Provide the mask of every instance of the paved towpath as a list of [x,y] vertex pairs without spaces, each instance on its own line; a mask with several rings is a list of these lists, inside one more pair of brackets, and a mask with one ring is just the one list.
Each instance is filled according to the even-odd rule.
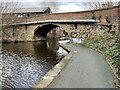
[[103,56],[99,53],[95,51],[84,47],[79,45],[73,44],[66,44],[66,46],[71,48],[75,51],[74,52],[72,59],[68,64],[60,73],[57,78],[55,78],[53,82],[47,87],[50,88],[113,88],[115,87],[114,83],[118,81],[117,80],[114,76],[109,66],[106,61],[105,61]]

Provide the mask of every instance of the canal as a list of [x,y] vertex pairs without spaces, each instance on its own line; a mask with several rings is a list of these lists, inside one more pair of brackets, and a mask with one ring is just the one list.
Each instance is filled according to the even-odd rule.
[[30,88],[34,85],[39,81],[41,80],[43,76],[63,58],[67,53],[63,48],[59,46],[58,40],[49,40],[47,41],[33,42],[29,42],[11,43],[3,43],[2,46],[2,52],[0,53],[0,57],[2,57],[2,61],[0,63],[2,66],[2,76],[0,80],[0,83],[2,83],[2,87],[15,88]]

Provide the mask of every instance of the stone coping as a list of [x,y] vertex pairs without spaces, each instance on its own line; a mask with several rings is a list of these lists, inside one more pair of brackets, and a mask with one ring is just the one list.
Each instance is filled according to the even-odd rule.
[[71,59],[73,51],[65,45],[63,44],[60,45],[60,46],[65,49],[65,50],[69,52],[61,61],[57,64],[47,73],[43,76],[42,80],[40,80],[37,84],[32,87],[33,89],[40,88],[47,88],[47,87],[55,78],[55,77],[59,76],[58,75],[62,70],[69,62]]

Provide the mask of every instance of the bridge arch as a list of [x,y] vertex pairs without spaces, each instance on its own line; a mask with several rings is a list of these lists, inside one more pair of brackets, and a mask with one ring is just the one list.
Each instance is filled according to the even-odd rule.
[[34,39],[37,40],[41,40],[49,38],[57,38],[65,36],[67,33],[63,28],[58,25],[52,24],[44,24],[46,25],[42,25],[40,28],[40,26],[35,29],[34,34]]

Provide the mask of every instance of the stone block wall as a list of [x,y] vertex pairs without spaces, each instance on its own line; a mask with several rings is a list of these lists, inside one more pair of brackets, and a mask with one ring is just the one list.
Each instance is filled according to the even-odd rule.
[[[62,34],[60,36],[64,35],[63,34],[63,31],[67,32],[68,35],[72,37],[77,37],[85,39],[87,37],[97,37],[98,35],[102,35],[102,34],[110,32],[109,33],[117,34],[118,33],[118,29],[119,25],[117,23],[115,28],[114,26],[114,32],[109,31],[110,29],[109,30],[108,26],[96,24],[84,24],[86,23],[82,24],[82,23],[77,24],[77,27],[75,27],[75,24],[56,24],[52,23],[55,25],[59,26],[60,29],[61,27],[61,33],[58,29],[59,32],[56,31],[56,34],[59,36],[58,34]],[[34,24],[32,25],[25,25],[11,26],[7,26],[3,27],[2,34],[3,34],[2,37],[3,41],[34,41],[34,34],[38,27],[40,27],[47,24]]]
[[78,28],[75,30],[71,31],[71,32],[70,36],[76,38],[81,38],[85,40],[85,38],[90,38],[88,37],[93,38],[100,36],[102,36],[106,34],[111,33],[111,35],[116,35],[118,31],[117,28],[119,27],[115,27],[113,32],[111,29],[110,32],[108,26],[98,25],[93,24],[95,25],[88,25],[90,24],[86,25],[78,25]]

